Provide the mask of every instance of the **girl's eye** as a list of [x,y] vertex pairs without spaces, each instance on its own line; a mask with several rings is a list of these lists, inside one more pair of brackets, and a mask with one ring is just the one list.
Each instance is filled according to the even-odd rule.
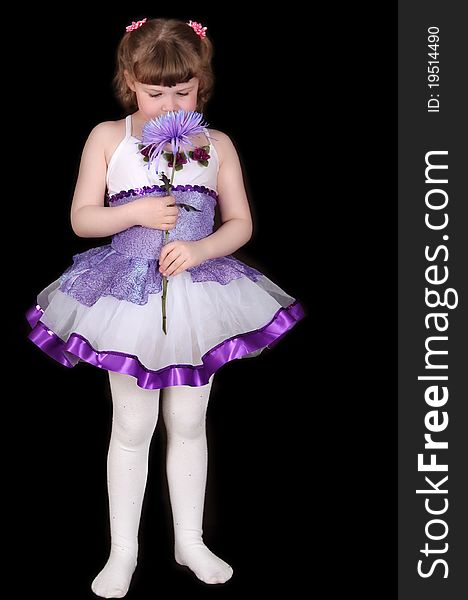
[[[150,94],[150,97],[155,98],[157,98],[161,96],[161,94]],[[179,93],[176,95],[183,96],[188,96],[188,92],[186,93]]]

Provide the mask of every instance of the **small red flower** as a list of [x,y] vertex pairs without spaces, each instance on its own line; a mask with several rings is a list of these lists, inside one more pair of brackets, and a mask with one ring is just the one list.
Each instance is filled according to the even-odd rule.
[[151,151],[154,146],[155,145],[150,145],[145,147],[141,144],[139,144],[140,153],[144,156],[147,157],[149,157]]
[[189,151],[189,155],[191,159],[196,161],[200,164],[204,166],[208,166],[208,160],[210,159],[210,155],[207,150],[209,150],[209,146],[202,146],[204,147],[199,147],[192,151]]
[[[176,170],[180,170],[177,167],[182,168],[182,164],[183,165],[187,163],[187,158],[185,154],[186,153],[177,152],[176,156]],[[169,167],[173,167],[174,159],[173,153],[164,153],[163,156],[167,159]]]

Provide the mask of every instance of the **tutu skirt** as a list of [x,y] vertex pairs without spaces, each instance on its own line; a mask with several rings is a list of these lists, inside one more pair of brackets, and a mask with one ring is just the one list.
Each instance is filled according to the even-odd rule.
[[109,245],[89,250],[74,256],[73,265],[38,295],[36,304],[25,314],[32,329],[27,337],[46,353],[66,367],[72,367],[82,361],[107,370],[128,374],[136,378],[139,386],[148,390],[177,385],[201,386],[206,384],[213,373],[230,360],[256,356],[266,348],[270,348],[305,315],[301,305],[266,276],[231,256],[208,260],[198,266],[168,278],[166,305],[166,335],[162,329],[162,280],[156,260],[127,257],[117,252]]

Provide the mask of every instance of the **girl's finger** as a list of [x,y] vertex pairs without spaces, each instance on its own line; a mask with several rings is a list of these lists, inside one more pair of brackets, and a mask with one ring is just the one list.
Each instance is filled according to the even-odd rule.
[[167,271],[167,275],[174,275],[177,270],[185,261],[186,260],[182,257],[178,257],[169,267],[169,268],[165,270]]
[[174,276],[186,270],[187,266],[184,266],[187,261],[185,259],[180,266],[172,273],[172,276]]
[[179,257],[179,255],[175,255],[174,253],[167,255],[165,259],[161,262],[160,263],[160,271],[163,272],[167,271],[171,266],[175,264],[175,262]]
[[175,249],[175,245],[169,245],[174,243],[170,242],[162,247],[160,254],[159,260],[160,264],[164,261],[169,254]]

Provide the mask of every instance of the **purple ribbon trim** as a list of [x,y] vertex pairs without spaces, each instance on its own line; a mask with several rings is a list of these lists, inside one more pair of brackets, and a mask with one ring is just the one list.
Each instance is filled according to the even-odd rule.
[[33,329],[28,336],[31,341],[47,354],[61,364],[69,368],[75,366],[80,359],[99,368],[130,375],[136,378],[138,386],[147,389],[158,389],[177,385],[200,386],[207,384],[212,374],[226,363],[259,349],[275,345],[305,314],[300,302],[296,301],[286,308],[280,308],[269,323],[262,328],[227,339],[208,351],[202,358],[203,365],[170,365],[155,372],[143,366],[138,357],[115,351],[96,351],[86,339],[78,334],[72,333],[66,343],[39,320],[44,311],[38,304],[27,311],[26,318]]

